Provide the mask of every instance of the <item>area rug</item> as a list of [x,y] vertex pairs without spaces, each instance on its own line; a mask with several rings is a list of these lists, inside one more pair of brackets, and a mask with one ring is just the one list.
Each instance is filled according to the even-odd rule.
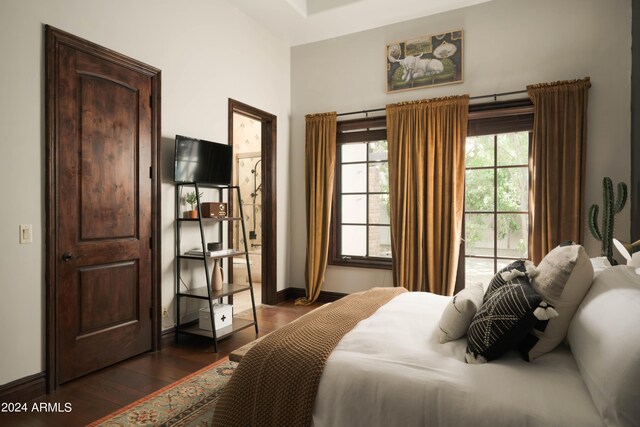
[[229,378],[233,373],[237,363],[229,361],[227,357],[200,370],[137,401],[89,425],[88,427],[158,426],[210,426],[215,402],[220,395]]

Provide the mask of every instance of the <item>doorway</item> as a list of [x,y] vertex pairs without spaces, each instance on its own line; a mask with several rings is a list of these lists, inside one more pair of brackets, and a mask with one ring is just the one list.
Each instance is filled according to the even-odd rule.
[[159,146],[160,124],[160,70],[46,25],[46,196],[46,347],[47,391],[51,391],[60,384],[134,356],[158,348],[160,336],[159,298],[160,294],[159,266],[160,244],[159,234],[160,214]]
[[[276,238],[277,234],[276,187],[276,116],[243,103],[229,99],[229,143],[233,146],[234,158],[234,183],[240,186],[242,205],[248,242],[251,276],[256,304],[276,305],[277,301],[277,249]],[[234,283],[246,283],[248,276],[245,261],[241,258],[242,264],[234,264],[231,277]],[[233,297],[234,311],[239,312],[252,307],[248,294],[238,294]],[[229,241],[243,251],[242,232],[238,225],[229,228]],[[237,212],[238,206],[231,207]]]

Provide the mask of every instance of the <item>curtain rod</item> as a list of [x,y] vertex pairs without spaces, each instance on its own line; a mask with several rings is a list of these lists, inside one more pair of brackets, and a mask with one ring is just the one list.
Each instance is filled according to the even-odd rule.
[[[475,96],[469,97],[469,100],[472,100],[488,98],[493,98],[496,102],[498,96],[505,96],[519,94],[528,92],[525,90],[520,90],[518,91],[513,91],[487,95]],[[357,114],[365,114],[373,112],[385,111],[386,107],[382,107],[384,108],[379,108],[366,110],[349,112],[343,113],[338,113],[337,116],[343,116]]]

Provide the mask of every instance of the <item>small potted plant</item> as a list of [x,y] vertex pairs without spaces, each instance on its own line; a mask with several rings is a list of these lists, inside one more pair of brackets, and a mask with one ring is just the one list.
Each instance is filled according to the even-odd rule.
[[[184,217],[187,218],[194,218],[192,219],[198,218],[198,211],[195,207],[197,203],[198,196],[196,196],[196,191],[190,192],[185,196],[185,202],[191,206],[191,210],[184,212]],[[204,197],[202,191],[199,195],[200,198]]]

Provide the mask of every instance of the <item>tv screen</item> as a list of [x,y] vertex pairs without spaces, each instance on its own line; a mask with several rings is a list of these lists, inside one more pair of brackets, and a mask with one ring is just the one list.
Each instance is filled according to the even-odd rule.
[[222,184],[227,185],[231,184],[232,156],[232,146],[225,144],[218,143],[177,135],[175,143],[175,155],[174,182],[195,182],[205,184]]

